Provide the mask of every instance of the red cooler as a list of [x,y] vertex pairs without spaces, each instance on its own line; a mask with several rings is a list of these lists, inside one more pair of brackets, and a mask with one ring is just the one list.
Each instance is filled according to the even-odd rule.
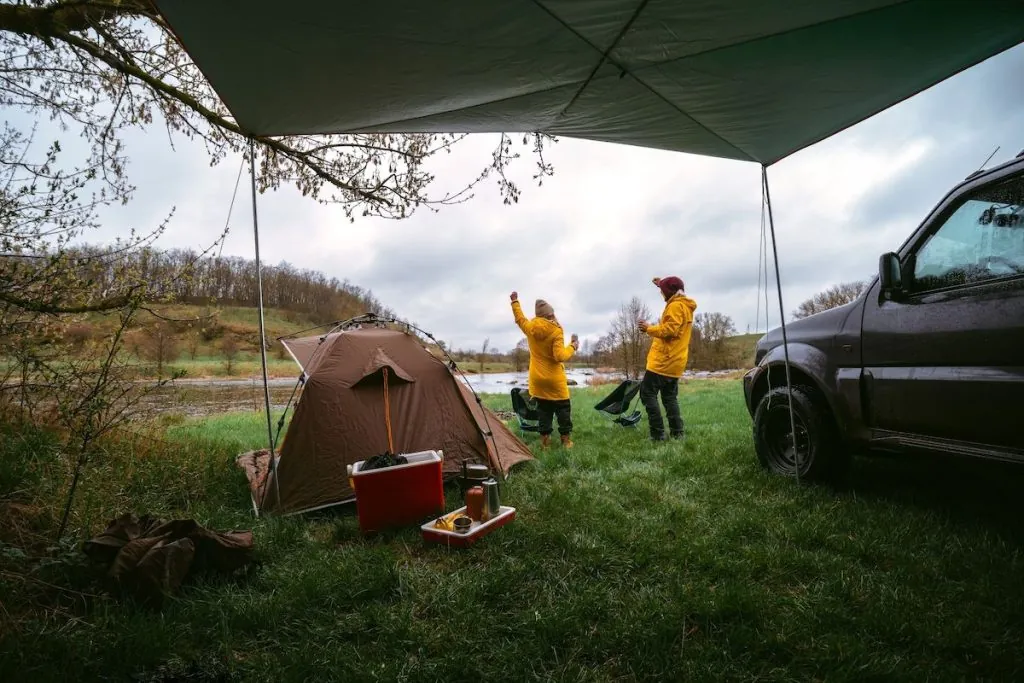
[[443,458],[439,451],[426,451],[403,455],[408,460],[407,464],[375,469],[364,472],[359,471],[365,461],[356,462],[349,468],[350,481],[356,497],[357,511],[361,531],[366,534],[409,525],[418,525],[426,518],[443,513],[445,506],[442,472]]

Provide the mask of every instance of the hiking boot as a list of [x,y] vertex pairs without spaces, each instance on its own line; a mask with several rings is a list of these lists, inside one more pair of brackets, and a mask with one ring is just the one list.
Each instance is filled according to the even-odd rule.
[[667,440],[664,433],[652,433],[650,436],[650,440],[653,442],[662,442]]
[[573,447],[573,443],[569,435],[561,435],[561,444],[563,447],[568,449]]
[[544,433],[541,437],[541,447],[545,449],[550,446],[550,435]]

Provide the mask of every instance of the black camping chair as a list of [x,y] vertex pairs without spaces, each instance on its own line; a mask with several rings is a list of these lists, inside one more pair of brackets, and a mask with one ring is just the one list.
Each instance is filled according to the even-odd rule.
[[520,387],[514,387],[510,392],[513,409],[517,419],[521,433],[539,431],[539,416],[537,412],[535,400],[531,397],[527,391]]
[[635,409],[631,414],[627,414],[630,409],[630,404],[639,393],[641,382],[637,380],[625,380],[609,395],[597,404],[594,409],[614,418],[612,421],[624,427],[635,427],[642,417],[640,409]]

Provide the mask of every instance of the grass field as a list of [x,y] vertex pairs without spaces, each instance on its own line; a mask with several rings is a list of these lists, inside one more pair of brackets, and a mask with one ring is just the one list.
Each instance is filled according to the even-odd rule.
[[[261,444],[264,425],[258,412],[169,425],[163,440],[126,438],[90,463],[73,516],[74,531],[81,540],[121,510],[191,516],[218,529],[254,527],[260,565],[241,582],[191,584],[158,614],[104,595],[71,548],[47,563],[19,554],[13,540],[52,530],[68,471],[45,436],[7,433],[0,446],[0,495],[5,502],[0,568],[0,681],[92,680],[439,681],[829,680],[1020,680],[1024,675],[1024,563],[1020,472],[984,465],[887,459],[857,461],[850,490],[841,493],[764,475],[756,464],[738,382],[692,381],[680,393],[690,437],[686,444],[647,444],[643,433],[614,426],[590,409],[602,392],[588,389],[575,393],[576,449],[553,448],[510,478],[502,501],[518,508],[517,520],[467,552],[425,546],[413,528],[364,541],[352,513],[254,521],[242,474],[230,462],[236,452]],[[506,397],[491,397],[490,405],[507,410]],[[449,490],[449,509],[459,504],[455,490]]]

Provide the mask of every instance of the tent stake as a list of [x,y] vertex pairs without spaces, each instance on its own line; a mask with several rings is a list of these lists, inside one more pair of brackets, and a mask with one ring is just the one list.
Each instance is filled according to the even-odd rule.
[[266,351],[266,341],[264,325],[264,310],[258,228],[255,159],[255,140],[251,137],[249,141],[252,200],[253,230],[255,247],[255,260],[257,280],[258,312],[259,336],[266,417],[268,442],[271,470],[274,481],[277,504],[281,503],[274,448],[275,448],[271,413]]
[[780,319],[783,342],[786,383],[789,413],[795,470],[796,482],[800,483],[800,459],[794,415],[789,353],[779,263],[767,172],[767,167],[762,164],[762,186],[767,207],[776,276],[777,290],[780,314]]

